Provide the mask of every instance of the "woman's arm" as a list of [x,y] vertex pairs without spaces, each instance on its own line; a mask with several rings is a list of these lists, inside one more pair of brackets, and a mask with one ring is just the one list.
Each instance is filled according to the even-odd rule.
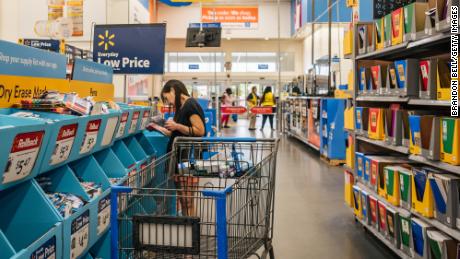
[[[177,123],[172,120],[168,120],[166,123],[166,128],[170,130],[170,131],[174,131],[176,130],[180,132],[185,135],[193,137],[201,137],[205,135],[205,126],[203,122],[199,116],[195,114],[193,114],[190,118],[190,119],[192,131],[191,132],[190,128],[182,124]],[[190,134],[193,132],[192,136]]]
[[147,126],[150,127],[162,133],[167,136],[171,136],[172,132],[169,130],[165,128],[154,123],[151,123]]

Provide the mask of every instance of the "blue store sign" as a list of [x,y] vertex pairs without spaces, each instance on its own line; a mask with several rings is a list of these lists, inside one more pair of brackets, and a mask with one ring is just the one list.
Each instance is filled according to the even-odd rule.
[[72,77],[73,80],[92,82],[104,83],[111,84],[113,80],[113,71],[111,67],[101,64],[81,59],[76,59],[74,62]]
[[94,30],[93,53],[93,61],[113,67],[114,73],[121,74],[163,74],[164,70],[165,41],[166,33],[166,24],[134,24],[130,25],[96,25]]

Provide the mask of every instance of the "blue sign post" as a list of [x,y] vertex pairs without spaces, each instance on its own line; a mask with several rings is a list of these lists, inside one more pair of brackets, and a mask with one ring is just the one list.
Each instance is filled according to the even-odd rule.
[[93,61],[113,67],[114,73],[119,74],[163,74],[164,70],[165,41],[166,35],[166,24],[130,24],[126,25],[96,25],[94,29],[93,54]]

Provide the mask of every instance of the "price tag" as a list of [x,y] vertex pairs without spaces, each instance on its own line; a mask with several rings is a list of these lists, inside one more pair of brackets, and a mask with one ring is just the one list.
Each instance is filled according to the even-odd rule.
[[122,137],[125,132],[127,120],[128,120],[129,113],[128,112],[124,112],[126,113],[123,113],[121,118],[120,123],[116,136],[116,138],[118,138]]
[[130,133],[128,134],[134,133],[135,129],[136,130],[138,123],[140,112],[138,111],[136,112],[134,112],[131,122],[131,124],[128,132]]
[[77,132],[78,124],[73,124],[69,125],[62,126],[58,134],[56,141],[55,148],[49,162],[50,165],[55,165],[60,163],[64,161],[69,157],[75,138]]
[[145,111],[144,110],[143,115],[141,126],[141,130],[144,130],[147,126],[148,122],[149,124],[150,118],[150,111]]
[[102,138],[101,146],[105,146],[109,145],[112,141],[118,122],[118,117],[113,117],[108,119],[107,124],[104,131],[103,140]]
[[87,211],[72,221],[71,228],[70,258],[74,259],[81,255],[88,246],[89,236],[89,211]]
[[56,259],[56,238],[54,235],[53,237],[44,243],[34,251],[31,254],[30,259]]
[[404,233],[410,233],[410,229],[408,221],[405,220],[401,220],[402,229]]
[[106,196],[106,197],[101,199],[98,204],[98,222],[97,231],[98,235],[102,234],[109,226],[110,224],[110,196]]
[[101,119],[97,120],[89,121],[87,125],[86,130],[85,136],[80,149],[80,154],[83,154],[88,152],[92,150],[96,144],[99,131],[101,123]]
[[3,175],[2,183],[4,184],[20,180],[28,176],[31,172],[35,164],[42,142],[44,134],[44,131],[40,131],[38,132],[24,133],[16,135],[12,145],[10,153],[8,159],[7,165]]

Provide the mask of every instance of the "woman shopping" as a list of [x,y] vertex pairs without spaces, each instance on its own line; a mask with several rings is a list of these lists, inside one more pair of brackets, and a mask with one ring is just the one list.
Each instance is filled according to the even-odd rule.
[[260,98],[259,97],[257,94],[257,87],[252,87],[252,90],[250,94],[248,95],[246,99],[248,108],[249,128],[249,130],[255,130],[256,128],[256,119],[257,115],[251,112],[251,109],[256,106]]
[[[263,107],[273,107],[273,111],[276,105],[276,101],[274,96],[272,92],[272,87],[268,85],[265,89],[263,94],[261,98],[260,105]],[[263,114],[263,117],[262,126],[260,130],[263,131],[267,119],[269,119],[271,130],[274,130],[273,121],[274,115],[273,113],[271,114]]]
[[[234,102],[232,95],[233,94],[231,88],[227,88],[224,93],[221,100],[221,107],[229,107],[233,106],[233,102]],[[228,123],[230,116],[230,114],[222,114],[221,123],[223,126],[223,128],[229,128]]]

